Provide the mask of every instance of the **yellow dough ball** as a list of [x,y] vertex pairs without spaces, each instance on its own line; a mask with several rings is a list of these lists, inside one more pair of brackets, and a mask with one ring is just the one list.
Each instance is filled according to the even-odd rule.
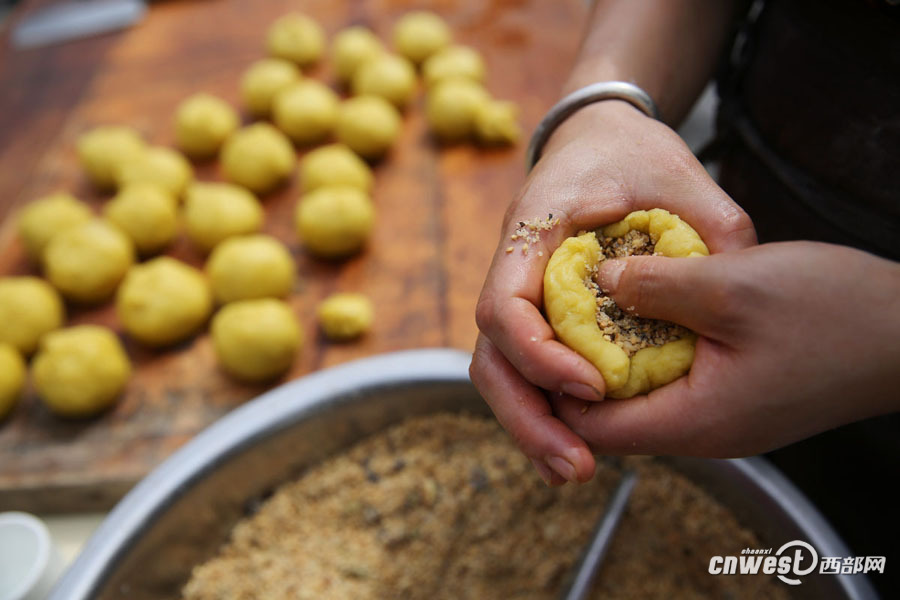
[[521,130],[517,121],[518,107],[512,102],[504,101],[488,100],[477,105],[475,113],[475,131],[478,141],[486,145],[506,145],[516,143],[521,136]]
[[430,88],[442,80],[452,78],[465,78],[480,83],[484,82],[486,70],[484,61],[477,51],[467,46],[455,45],[443,49],[429,57],[424,63],[422,69],[423,76],[426,86]]
[[245,189],[234,185],[222,183],[195,183],[187,191],[184,209],[184,220],[187,233],[192,242],[202,251],[207,252],[222,241],[231,236],[254,233],[261,229],[263,221],[263,209],[254,195]]
[[341,105],[336,128],[336,138],[342,143],[364,158],[374,159],[383,156],[390,148],[399,135],[401,126],[401,116],[395,107],[383,98],[376,96],[359,96],[346,101]]
[[301,66],[309,65],[318,61],[324,51],[325,43],[325,36],[323,30],[313,19],[298,13],[293,13],[284,16],[275,21],[270,27],[267,34],[266,43],[267,49],[270,55],[291,61]]
[[303,196],[297,206],[295,217],[295,222],[300,239],[312,253],[325,257],[342,257],[358,251],[369,238],[374,224],[374,206],[366,193],[354,187],[337,186],[320,188]]
[[404,15],[394,27],[393,36],[394,45],[400,53],[415,63],[419,64],[438,51],[450,44],[452,39],[451,31],[442,18],[433,13],[425,11],[416,11]]
[[213,344],[219,362],[225,371],[240,380],[253,382],[269,380],[282,374],[290,368],[303,339],[302,331],[290,307],[283,301],[267,298],[233,302],[223,307],[213,318],[211,329]]
[[145,143],[136,131],[131,128],[122,126],[100,126],[78,137],[77,150],[80,162],[94,184],[101,189],[110,189],[115,187],[120,166],[125,163],[137,159],[145,149]]
[[8,344],[0,343],[0,421],[12,410],[20,397],[24,386],[26,370],[25,363],[17,349]]
[[326,186],[347,186],[356,187],[367,192],[371,189],[374,179],[371,169],[362,159],[345,145],[339,144],[331,144],[312,151],[305,155],[300,163],[300,172],[302,191],[307,192]]
[[98,413],[111,406],[123,391],[131,374],[131,364],[117,336],[109,329],[94,325],[81,325],[52,332],[43,337],[38,354],[34,358],[32,370],[34,384],[40,397],[52,412],[64,417],[87,417]]
[[126,186],[107,204],[104,210],[105,218],[122,230],[131,240],[139,254],[148,255],[161,251],[173,241],[177,232],[178,219],[175,200],[170,193],[154,184],[146,183],[134,183]]
[[98,303],[110,297],[134,261],[134,248],[129,238],[116,227],[101,219],[94,219],[84,224],[67,230],[54,237],[45,250],[44,265],[47,278],[66,299],[84,303]]
[[175,135],[178,147],[189,156],[197,158],[206,158],[216,155],[224,141],[239,127],[240,121],[237,113],[231,105],[219,98],[205,93],[198,93],[184,100],[178,107],[175,117]]
[[414,97],[416,88],[416,76],[414,67],[407,59],[394,55],[383,53],[360,65],[353,78],[353,92],[358,95],[371,95],[383,97],[401,110],[410,103]]
[[343,30],[335,37],[332,49],[334,64],[338,79],[343,82],[351,81],[358,68],[366,61],[379,55],[385,50],[382,43],[372,31],[364,27],[354,26]]
[[475,132],[475,122],[477,109],[481,104],[490,100],[489,96],[481,85],[468,79],[460,78],[441,80],[429,93],[426,104],[426,116],[432,132],[440,139],[444,141],[458,141],[472,136]]
[[193,180],[193,169],[189,161],[181,154],[175,150],[164,147],[150,147],[134,159],[121,163],[118,173],[117,180],[119,187],[137,183],[148,183],[156,185],[168,191],[173,197],[178,198],[182,195],[185,189]]
[[24,355],[29,355],[37,349],[40,340],[43,335],[62,326],[65,316],[63,302],[54,288],[40,278],[28,276],[0,278],[0,342],[11,345]]
[[264,193],[273,189],[283,182],[293,171],[296,159],[296,155],[289,139],[275,127],[267,123],[258,123],[244,128],[232,135],[224,145],[221,154],[222,168],[227,179],[256,193]]
[[116,299],[117,315],[125,331],[139,342],[149,346],[158,347],[170,345],[183,340],[195,333],[207,319],[212,309],[212,297],[208,283],[202,272],[173,258],[163,256],[135,266],[130,269],[118,291]]
[[244,103],[252,114],[259,117],[264,117],[270,114],[273,102],[278,93],[301,80],[302,76],[297,66],[288,61],[275,58],[267,58],[255,62],[245,73],[241,81],[241,94]]
[[371,329],[374,319],[374,309],[368,297],[362,294],[354,293],[338,293],[330,296],[317,307],[317,314],[319,323],[326,336],[330,339],[338,341],[352,339],[360,336]]
[[30,258],[35,262],[41,262],[45,247],[55,235],[69,228],[85,223],[91,219],[93,215],[89,207],[69,194],[65,193],[55,193],[38,199],[26,205],[23,209],[18,221],[19,233]]
[[331,89],[319,82],[307,79],[294,84],[277,94],[272,109],[274,123],[295,142],[304,145],[314,144],[321,141],[331,133],[337,119],[339,103],[338,96]]
[[291,292],[295,278],[295,265],[292,257],[285,245],[275,238],[265,235],[251,235],[230,238],[217,246],[211,254],[206,265],[206,271],[211,283],[215,299],[222,304],[234,301],[267,297],[284,298]]

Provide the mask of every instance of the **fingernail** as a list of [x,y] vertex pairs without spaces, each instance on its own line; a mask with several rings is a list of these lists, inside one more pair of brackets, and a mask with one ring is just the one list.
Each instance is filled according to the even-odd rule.
[[557,473],[569,482],[577,482],[577,476],[575,468],[570,462],[563,458],[555,456],[551,456],[546,459],[547,464]]
[[617,289],[619,280],[626,266],[624,261],[620,260],[605,260],[599,265],[598,278],[598,282],[602,290],[608,294],[614,294]]
[[534,458],[530,458],[531,462],[541,478],[547,486],[551,486],[552,476],[552,472],[549,466],[543,462],[538,460]]
[[597,389],[587,384],[575,382],[567,382],[562,384],[561,389],[563,393],[577,398],[582,400],[593,401],[598,401],[603,398]]

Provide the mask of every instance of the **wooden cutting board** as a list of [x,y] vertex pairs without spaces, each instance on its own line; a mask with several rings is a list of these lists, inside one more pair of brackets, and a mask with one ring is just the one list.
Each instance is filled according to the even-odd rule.
[[[524,139],[515,149],[484,150],[469,145],[439,148],[426,132],[422,93],[406,115],[402,136],[390,157],[376,166],[377,227],[367,252],[345,262],[325,262],[309,257],[299,245],[291,223],[298,192],[294,183],[262,199],[267,213],[265,231],[288,243],[296,258],[299,278],[290,301],[306,333],[306,342],[291,372],[276,384],[345,361],[394,350],[442,346],[471,350],[475,341],[474,306],[497,239],[504,209],[523,182]],[[128,31],[54,47],[17,52],[4,45],[0,59],[0,275],[38,273],[27,261],[15,231],[16,211],[26,202],[57,189],[69,190],[99,209],[106,198],[93,191],[76,164],[75,138],[95,125],[132,124],[152,143],[173,145],[172,116],[177,103],[192,92],[207,91],[238,105],[238,81],[245,67],[262,56],[265,28],[281,14],[298,9],[317,19],[330,35],[350,24],[366,24],[387,40],[393,22],[416,3],[387,0],[358,2],[222,0],[218,1],[153,3],[144,21]],[[64,421],[51,416],[30,390],[12,415],[0,424],[0,510],[17,509],[39,512],[107,509],[140,478],[192,436],[231,409],[268,388],[235,384],[217,369],[207,333],[164,352],[149,351],[122,336],[136,371],[120,403],[104,416],[86,421]],[[483,52],[489,69],[487,87],[496,96],[517,101],[524,131],[530,132],[556,97],[576,51],[584,10],[581,1],[506,0],[438,0],[426,4],[449,20],[457,40]],[[359,342],[330,344],[315,329],[314,306],[333,291],[363,291],[372,298],[378,315],[373,332]],[[111,305],[92,308],[69,307],[70,323],[100,323],[121,331]],[[204,259],[182,238],[169,253],[199,267]],[[216,163],[197,166],[198,179],[219,179]],[[327,63],[310,75],[334,84]],[[25,3],[13,21],[40,2]]]

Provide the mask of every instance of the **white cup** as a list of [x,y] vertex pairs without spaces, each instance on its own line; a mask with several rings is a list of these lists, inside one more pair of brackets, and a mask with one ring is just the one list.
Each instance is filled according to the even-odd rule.
[[63,561],[53,544],[49,532],[41,520],[34,516],[23,512],[0,512],[0,600],[42,600],[46,598],[63,568]]

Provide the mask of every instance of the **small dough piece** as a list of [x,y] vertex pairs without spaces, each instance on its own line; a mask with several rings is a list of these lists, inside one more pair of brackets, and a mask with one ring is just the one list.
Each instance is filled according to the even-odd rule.
[[426,104],[426,116],[432,132],[440,139],[447,142],[459,141],[473,136],[475,132],[476,113],[480,105],[490,100],[489,95],[481,85],[469,79],[461,78],[453,78],[441,81],[429,92]]
[[296,159],[296,155],[289,139],[275,127],[267,123],[256,123],[240,130],[230,137],[224,145],[221,153],[222,169],[227,179],[258,194],[266,193],[284,182],[293,171]]
[[331,340],[340,341],[356,338],[370,330],[374,321],[374,309],[371,301],[367,296],[357,293],[337,293],[326,298],[317,308],[318,321],[325,335]]
[[234,108],[222,99],[206,93],[197,93],[184,100],[178,107],[175,117],[175,135],[178,147],[187,155],[196,158],[208,158],[216,155],[224,142],[240,126],[240,120]]
[[121,126],[102,126],[93,129],[79,137],[77,144],[77,152],[82,166],[95,186],[103,190],[108,190],[115,187],[120,166],[125,163],[135,160],[142,154],[146,146],[139,134],[133,128]]
[[278,93],[274,101],[272,110],[274,123],[295,142],[301,145],[310,145],[320,142],[330,135],[334,128],[337,118],[340,101],[337,95],[330,88],[319,82],[309,79],[305,79],[294,84]]
[[416,64],[421,63],[438,51],[449,45],[452,40],[452,34],[449,27],[441,17],[431,12],[425,11],[416,11],[405,14],[396,24],[393,31],[393,39],[394,45],[401,54]]
[[325,34],[317,22],[305,15],[298,13],[292,13],[283,16],[276,20],[269,28],[266,39],[267,50],[271,56],[291,61],[302,67],[310,65],[318,61],[323,53],[325,46]]
[[94,415],[110,407],[124,390],[131,373],[131,364],[117,336],[110,329],[94,325],[82,325],[51,332],[42,340],[39,352],[34,358],[32,370],[34,384],[40,397],[52,412],[63,417],[86,417]]
[[429,57],[423,64],[422,69],[424,82],[429,89],[444,79],[462,78],[469,79],[477,83],[483,83],[486,75],[486,67],[483,59],[479,53],[471,47],[459,45],[454,45],[445,48]]
[[282,301],[269,298],[233,302],[223,307],[212,320],[211,331],[214,348],[219,362],[225,371],[239,380],[253,382],[270,380],[286,372],[291,366],[297,352],[303,341],[302,331],[289,305]]
[[40,198],[28,204],[23,209],[18,221],[19,232],[31,260],[37,263],[42,261],[44,250],[51,239],[60,232],[72,227],[83,224],[91,220],[93,215],[89,207],[68,193],[55,193]]
[[0,343],[11,345],[25,356],[32,354],[37,348],[40,340],[45,334],[61,327],[65,319],[65,312],[62,300],[56,290],[43,279],[30,276],[0,277]]
[[364,158],[375,159],[386,154],[399,135],[402,121],[401,116],[395,107],[383,98],[376,96],[359,96],[345,101],[340,108],[336,130],[336,139]]
[[361,26],[353,26],[340,31],[334,39],[332,50],[333,60],[338,79],[342,82],[346,83],[351,81],[356,71],[362,63],[379,55],[384,51],[383,45],[376,35],[370,30]]
[[405,58],[387,53],[382,53],[359,66],[353,78],[353,92],[357,95],[371,95],[383,97],[399,109],[404,109],[414,99],[416,88],[416,75],[414,66]]
[[325,257],[341,257],[357,252],[369,238],[374,224],[374,207],[368,195],[357,188],[345,186],[320,188],[301,197],[296,209],[295,222],[300,239],[310,251],[317,255]]
[[171,257],[163,256],[132,267],[119,288],[116,299],[117,315],[125,331],[136,340],[148,346],[157,347],[167,346],[183,340],[195,333],[206,321],[212,311],[212,297],[208,283],[202,272]]
[[301,80],[302,76],[300,71],[296,65],[286,60],[274,58],[266,58],[253,63],[241,79],[241,95],[244,103],[253,115],[259,117],[265,117],[270,114],[273,102],[278,93]]
[[19,351],[11,345],[0,342],[0,420],[9,414],[20,398],[24,387],[26,371],[25,363]]
[[191,240],[201,251],[208,252],[220,242],[231,236],[255,233],[261,229],[264,215],[260,203],[252,193],[241,187],[224,183],[194,183],[187,191],[184,210],[184,217],[187,234]]
[[515,144],[521,136],[521,130],[517,121],[518,108],[514,103],[506,101],[488,100],[477,105],[475,113],[475,131],[478,141],[486,145],[508,145]]
[[102,219],[94,219],[84,224],[67,230],[52,238],[46,249],[44,265],[47,278],[66,299],[83,303],[99,303],[110,297],[134,261],[134,248],[127,236],[116,227]]
[[176,206],[177,200],[167,191],[153,183],[133,183],[123,187],[104,209],[104,217],[118,227],[130,238],[138,253],[142,255],[149,255],[160,252],[171,243],[177,234],[178,220]]
[[156,185],[166,190],[175,198],[180,198],[186,188],[193,180],[194,176],[193,169],[189,161],[177,151],[166,147],[152,147],[147,149],[137,158],[121,163],[117,177],[117,181],[120,188],[134,183],[148,183]]
[[233,237],[219,244],[211,254],[205,268],[207,274],[210,280],[216,301],[222,304],[234,301],[267,297],[286,298],[293,287],[295,279],[295,263],[286,246],[274,237],[259,234]]
[[312,151],[305,155],[300,163],[300,175],[302,191],[307,192],[326,186],[347,186],[356,187],[366,192],[371,190],[374,180],[371,168],[349,148],[342,144],[331,144]]

